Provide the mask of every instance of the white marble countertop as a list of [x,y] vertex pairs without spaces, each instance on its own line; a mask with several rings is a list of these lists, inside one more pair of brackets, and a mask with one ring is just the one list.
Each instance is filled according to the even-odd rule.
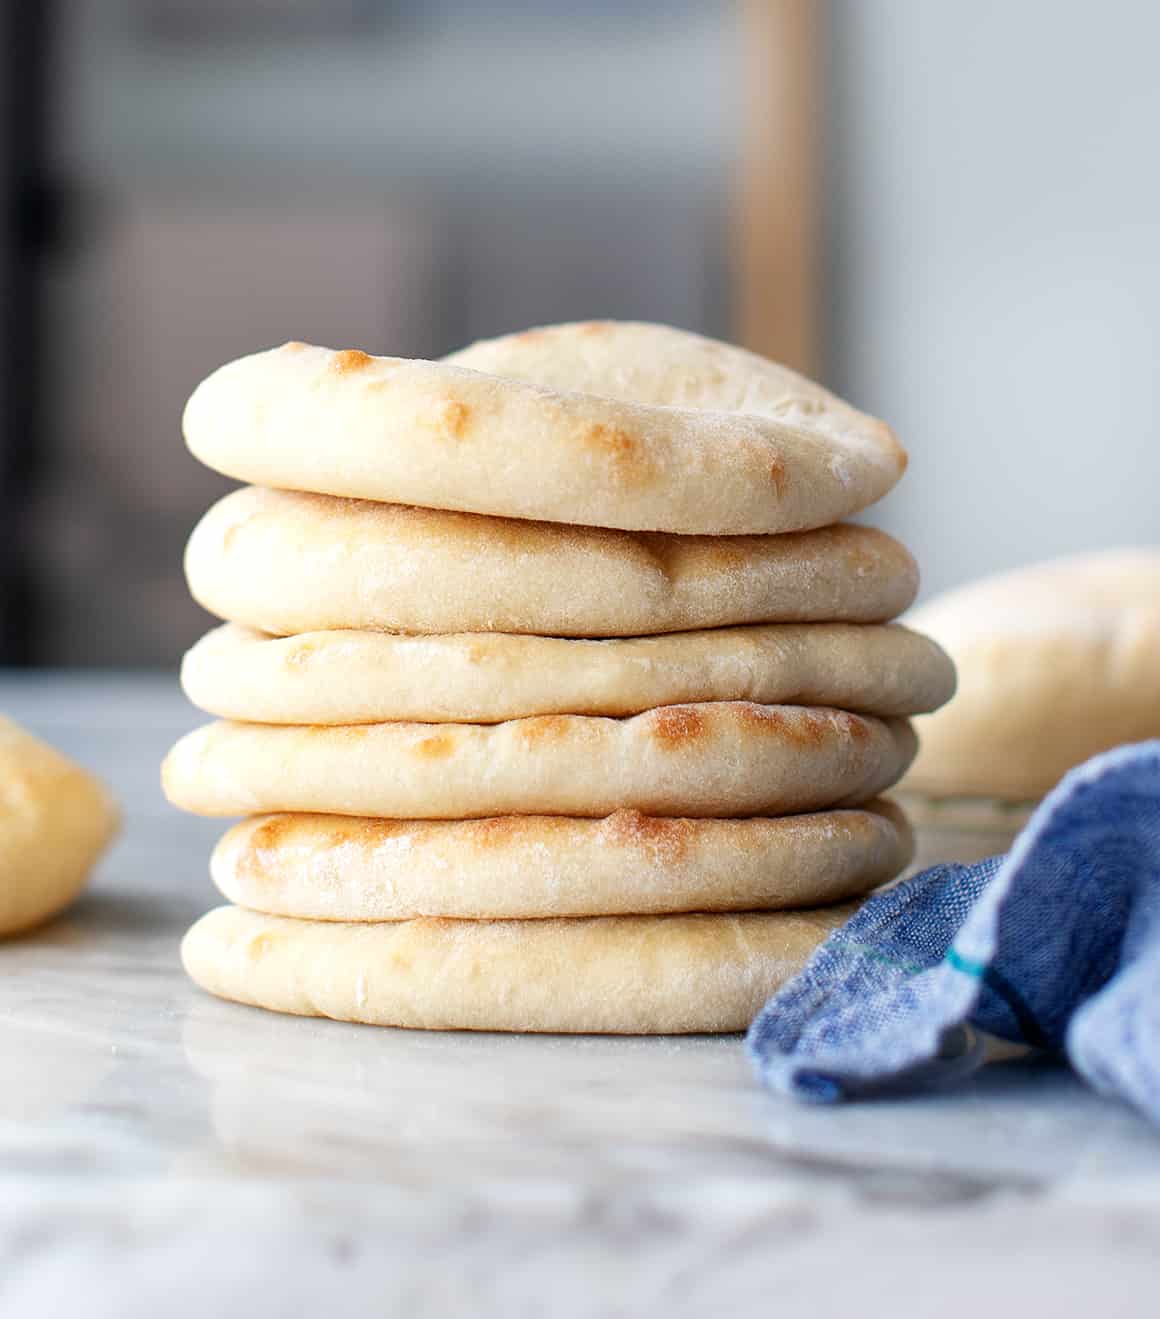
[[205,863],[220,824],[183,817],[162,802],[156,767],[170,740],[198,720],[167,677],[0,677],[0,708],[106,776],[126,806],[126,831],[85,899],[45,931],[0,945],[0,1314],[6,1319],[85,1313],[86,1319],[393,1313],[404,1315],[857,1315],[1154,1315],[1160,1266],[1160,1136],[1123,1108],[1090,1095],[1059,1067],[1025,1063],[994,1065],[953,1093],[834,1109],[799,1108],[757,1087],[736,1038],[623,1039],[417,1034],[277,1016],[207,998],[184,980],[176,953],[182,930],[215,900]]

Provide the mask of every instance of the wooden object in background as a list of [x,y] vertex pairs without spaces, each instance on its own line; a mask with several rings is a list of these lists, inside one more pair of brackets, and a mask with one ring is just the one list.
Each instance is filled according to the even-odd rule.
[[731,263],[733,335],[743,345],[810,375],[819,368],[821,175],[821,47],[825,0],[739,0],[743,70],[740,170],[736,194]]

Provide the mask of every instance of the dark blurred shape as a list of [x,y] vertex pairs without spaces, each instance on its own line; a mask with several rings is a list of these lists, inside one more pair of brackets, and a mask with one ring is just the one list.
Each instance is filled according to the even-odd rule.
[[45,165],[48,49],[52,4],[8,3],[0,5],[0,663],[27,664],[34,658],[34,606],[26,532],[28,495],[34,481],[41,418],[40,363],[41,330],[38,296],[38,275],[45,243],[53,228]]

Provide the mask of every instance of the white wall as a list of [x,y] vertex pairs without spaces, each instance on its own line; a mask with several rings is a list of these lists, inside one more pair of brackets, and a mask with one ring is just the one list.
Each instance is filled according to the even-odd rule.
[[911,452],[911,470],[903,486],[872,515],[913,545],[929,590],[1028,559],[1116,543],[1160,541],[1160,77],[1160,7],[1147,2],[1040,0],[834,0],[830,79],[832,196],[828,379],[840,390],[893,422]]

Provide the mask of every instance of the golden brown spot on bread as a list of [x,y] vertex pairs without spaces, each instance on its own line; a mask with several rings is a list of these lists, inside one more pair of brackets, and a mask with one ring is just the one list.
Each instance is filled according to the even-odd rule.
[[547,330],[542,328],[537,328],[524,331],[512,336],[512,341],[517,344],[533,344],[547,337]]
[[786,708],[742,702],[737,703],[742,723],[753,730],[778,736],[786,741],[800,746],[817,747],[845,736],[854,742],[864,742],[872,736],[869,724],[858,716],[844,711],[801,707]]
[[289,341],[282,345],[282,352],[299,352],[303,351],[307,348],[306,344],[300,341]]
[[454,438],[462,438],[466,431],[471,417],[471,410],[468,405],[458,400],[448,399],[440,410],[439,417],[441,428],[448,434]]
[[521,817],[501,816],[481,819],[468,822],[464,827],[476,845],[482,848],[496,847],[505,845],[518,833],[524,829],[525,823]]
[[252,961],[259,961],[273,948],[274,938],[268,933],[263,932],[253,936],[247,941],[246,952]]
[[[264,878],[265,866],[273,860],[266,855],[272,850],[282,850],[292,856],[320,855],[350,842],[368,850],[406,833],[413,827],[413,822],[404,820],[383,820],[365,817],[283,814],[269,817],[252,827],[238,858],[237,869],[259,879]],[[279,866],[272,867],[276,875]]]
[[701,714],[691,706],[668,706],[655,711],[652,720],[652,730],[658,741],[670,749],[686,745],[703,737],[706,731],[706,723]]
[[350,725],[295,725],[297,731],[309,738],[324,741],[341,741],[352,742],[364,740],[373,725]]
[[445,397],[425,400],[414,416],[415,424],[429,430],[436,432],[443,438],[462,439],[469,429],[472,417],[472,410],[470,406],[457,399]]
[[579,437],[580,442],[586,449],[609,460],[617,480],[625,484],[637,484],[649,476],[650,464],[642,452],[638,437],[619,426],[595,423],[581,430]]
[[632,457],[637,447],[637,440],[623,428],[596,423],[587,428],[582,437],[583,443],[589,447],[609,454],[615,459],[624,460]]
[[728,571],[744,568],[751,560],[757,546],[753,537],[707,537],[693,538],[689,537],[690,542],[695,539],[704,550],[704,561],[707,567]]
[[337,351],[331,361],[331,370],[337,374],[347,374],[363,370],[373,362],[372,357],[363,351],[355,349]]
[[357,817],[326,817],[333,828],[329,836],[331,845],[353,840],[365,843],[374,844],[405,834],[412,828],[412,822],[405,820],[391,820]]
[[741,723],[752,730],[775,736],[794,745],[814,747],[824,744],[830,726],[827,717],[813,710],[800,708],[784,709],[741,701],[738,705]]
[[250,834],[248,851],[255,851],[277,847],[293,827],[292,817],[285,815],[274,815],[263,820]]
[[421,739],[415,743],[414,750],[419,756],[429,759],[439,759],[448,757],[454,751],[454,741],[451,735],[445,731]]
[[523,742],[530,747],[559,741],[566,736],[572,724],[567,716],[553,715],[544,715],[519,720],[516,725],[518,734]]
[[845,711],[834,711],[832,717],[839,732],[856,742],[864,743],[871,738],[871,726],[863,719],[858,716]]
[[604,826],[610,840],[615,844],[637,848],[646,851],[655,858],[667,864],[679,862],[687,852],[696,826],[690,820],[650,816],[634,810],[620,810],[607,817]]
[[590,321],[578,327],[578,333],[591,337],[596,336],[607,336],[612,330],[612,325],[606,321]]
[[779,457],[773,457],[770,462],[770,478],[779,498],[783,496],[788,483],[788,472],[785,464]]
[[268,817],[250,832],[243,845],[234,854],[234,866],[238,876],[254,886],[263,885],[277,875],[276,863],[272,865],[268,853],[282,844],[293,829],[291,817],[282,815]]

